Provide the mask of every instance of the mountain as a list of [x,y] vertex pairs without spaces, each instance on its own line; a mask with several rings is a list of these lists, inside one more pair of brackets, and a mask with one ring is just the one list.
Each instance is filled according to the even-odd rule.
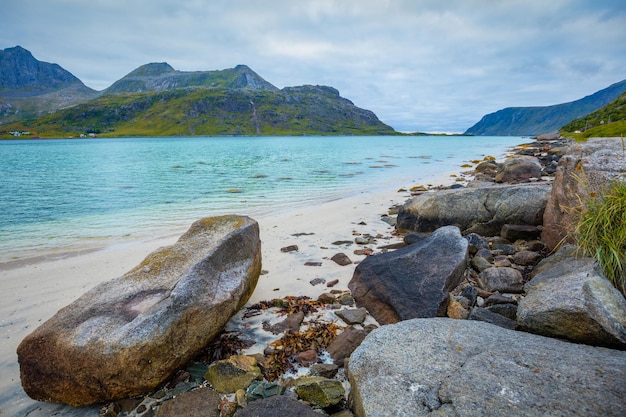
[[96,96],[97,92],[87,87],[76,77],[58,65],[40,61],[34,58],[30,52],[19,46],[0,50],[0,123],[33,117],[83,102]]
[[601,108],[617,98],[626,91],[626,80],[623,80],[593,94],[572,102],[542,107],[513,107],[503,109],[485,116],[477,123],[468,129],[464,134],[482,136],[532,136],[544,133],[555,132],[568,123]]
[[220,88],[276,91],[278,88],[269,83],[245,65],[239,65],[234,68],[218,71],[205,71],[185,72],[176,70],[166,63],[150,63],[136,69],[103,91],[103,94],[113,94],[158,91],[166,91],[184,88]]
[[578,135],[584,138],[593,137],[614,137],[626,135],[626,92],[615,100],[600,109],[585,116],[569,123],[562,128],[560,132],[563,135]]

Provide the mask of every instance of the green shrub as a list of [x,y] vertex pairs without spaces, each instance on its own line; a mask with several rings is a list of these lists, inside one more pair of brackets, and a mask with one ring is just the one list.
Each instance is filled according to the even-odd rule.
[[591,197],[580,214],[580,219],[577,225],[576,232],[577,244],[590,256],[595,257],[603,272],[616,288],[626,296],[626,183],[619,181],[615,181],[600,195],[596,197]]

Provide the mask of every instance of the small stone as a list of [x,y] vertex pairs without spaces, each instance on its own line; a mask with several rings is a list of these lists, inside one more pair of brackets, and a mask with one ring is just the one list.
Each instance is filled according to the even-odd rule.
[[285,253],[289,252],[298,251],[299,249],[297,245],[289,245],[291,246],[282,247],[280,250]]
[[336,365],[340,366],[344,366],[344,360],[349,357],[352,352],[360,345],[367,335],[367,331],[350,326],[345,329],[342,333],[337,336],[331,344],[327,347],[327,351],[330,355]]
[[368,237],[358,236],[355,239],[355,243],[358,244],[363,245],[368,244],[370,243],[370,239]]
[[332,378],[338,373],[339,366],[335,364],[316,363],[310,366],[310,371],[311,375],[316,376],[321,376],[327,378]]
[[531,251],[520,251],[515,254],[512,259],[514,263],[518,265],[525,266],[534,266],[543,258],[541,254]]
[[319,267],[317,266],[322,266],[322,262],[314,261],[309,261],[304,263],[305,266],[314,266]]
[[312,280],[311,279],[310,284],[313,286],[315,286],[320,284],[324,284],[326,282],[325,279],[321,278],[316,278]]
[[489,268],[495,267],[488,260],[480,256],[475,256],[470,260],[471,265],[476,271],[481,272]]
[[212,363],[205,374],[205,378],[213,387],[218,392],[224,394],[233,393],[240,389],[246,389],[253,381],[262,379],[262,375],[255,358],[244,355],[234,355],[227,359],[218,361]]
[[503,255],[499,255],[495,257],[494,258],[494,266],[497,267],[510,267],[513,265],[512,264],[509,259],[508,256]]
[[322,293],[317,299],[317,301],[319,301],[323,303],[324,304],[334,304],[337,300],[335,296],[329,293]]
[[332,245],[337,246],[350,245],[354,243],[353,241],[347,240],[339,240],[341,241],[336,241],[332,243]]
[[546,249],[546,245],[542,242],[538,240],[534,240],[527,242],[526,247],[527,245],[528,250],[536,252],[538,252],[542,251]]
[[199,388],[194,390],[183,393],[168,401],[165,401],[159,408],[157,412],[157,417],[169,417],[188,416],[201,415],[211,417],[219,417],[218,407],[221,400],[220,395],[214,390],[210,388]]
[[349,294],[342,294],[338,299],[338,300],[341,305],[345,305],[350,306],[354,304],[354,298]]
[[365,248],[363,249],[357,249],[352,252],[356,255],[363,255],[368,256],[374,253],[373,249],[369,248]]
[[501,304],[516,303],[516,302],[513,298],[506,296],[503,295],[498,292],[495,292],[485,300],[485,306],[489,306],[497,304]]
[[330,259],[339,265],[341,266],[345,266],[351,264],[352,264],[352,262],[349,258],[348,256],[343,253],[337,253]]
[[487,249],[481,248],[476,253],[474,257],[479,257],[484,259],[488,261],[488,262],[492,262],[494,258],[492,253],[491,250]]
[[521,293],[523,290],[523,278],[521,272],[513,268],[502,267],[504,268],[490,268],[485,270],[478,275],[478,280],[482,287],[488,291],[495,292],[495,291],[511,293]]
[[519,326],[516,321],[507,318],[501,315],[488,310],[484,308],[476,307],[472,309],[468,318],[470,320],[482,321],[502,327],[507,329],[514,330]]
[[499,243],[492,245],[492,249],[496,252],[500,254],[507,255],[513,255],[517,252],[516,251],[515,247],[509,244]]
[[335,312],[335,314],[339,317],[345,322],[350,325],[353,324],[361,324],[364,322],[367,315],[367,310],[362,307],[357,309],[346,309]]
[[248,388],[245,393],[245,397],[246,403],[251,403],[251,402],[274,396],[281,395],[285,392],[285,387],[279,384],[270,382],[262,381],[254,381]]
[[329,287],[333,287],[339,283],[339,280],[337,279],[330,281],[326,283],[326,286]]
[[287,330],[294,332],[299,330],[301,324],[304,318],[304,312],[300,311],[289,315],[282,321],[273,325],[270,325],[266,322],[263,323],[263,329],[272,333],[276,335],[284,332]]
[[410,245],[418,242],[424,239],[428,236],[427,234],[415,233],[411,233],[404,236],[403,240],[405,244]]
[[506,304],[497,304],[487,307],[488,310],[494,313],[499,314],[507,318],[512,320],[516,320],[517,313],[517,309],[518,309],[517,305],[512,303]]
[[305,351],[304,351],[297,354],[295,359],[296,359],[297,364],[298,363],[302,366],[308,367],[317,362],[318,361],[318,357],[317,353],[315,349],[310,349]]
[[345,390],[340,381],[316,376],[301,377],[296,382],[294,390],[301,399],[308,402],[313,405],[319,407],[324,408],[338,403],[345,398]]
[[502,226],[500,236],[512,242],[519,240],[530,240],[535,239],[539,236],[540,232],[539,228],[535,226],[527,225],[520,225],[506,224]]
[[476,304],[477,297],[478,295],[478,291],[476,287],[469,285],[471,286],[467,286],[462,290],[460,295],[465,298],[469,300],[470,306],[472,306]]
[[451,297],[447,309],[447,317],[455,319],[466,319],[469,315],[469,311],[464,308],[459,301]]

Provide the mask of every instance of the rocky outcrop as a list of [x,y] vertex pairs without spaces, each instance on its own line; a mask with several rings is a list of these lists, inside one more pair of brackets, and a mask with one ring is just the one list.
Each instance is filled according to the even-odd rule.
[[543,335],[568,339],[575,342],[626,349],[626,300],[618,290],[614,288],[608,280],[601,275],[594,260],[590,258],[570,259],[562,261],[537,275],[525,285],[526,296],[518,303],[517,320],[526,330]]
[[562,242],[573,242],[573,234],[582,202],[588,200],[590,196],[599,194],[610,182],[623,177],[626,172],[626,161],[623,150],[623,144],[619,138],[595,138],[583,143],[576,143],[570,146],[567,154],[560,159],[543,217],[543,225],[542,238],[548,249],[552,249]]
[[456,416],[524,416],[555,415],[622,416],[626,389],[626,352],[570,343],[527,333],[503,329],[483,322],[437,318],[433,319],[416,319],[382,327],[372,332],[350,358],[347,374],[351,385],[352,408],[356,416],[395,416],[399,417],[435,415]]
[[461,236],[458,227],[448,226],[436,230],[432,235],[409,246],[395,251],[365,258],[356,268],[353,276],[348,286],[358,305],[366,308],[381,325],[419,317],[433,317],[445,315],[448,301],[448,293],[459,284],[466,267],[468,256],[468,241]]
[[119,278],[100,284],[63,309],[24,339],[17,350],[22,383],[27,394],[35,399],[83,406],[103,401],[135,395],[153,389],[182,367],[218,333],[233,314],[239,310],[253,292],[261,270],[261,249],[258,224],[248,217],[224,216],[198,220],[174,245],[154,251],[138,266]]
[[397,227],[399,231],[408,232],[431,232],[442,226],[451,225],[459,226],[463,234],[476,233],[486,236],[495,236],[500,235],[502,226],[506,224],[527,225],[536,226],[541,224],[550,186],[543,184],[517,185],[493,186],[478,188],[468,188],[445,190],[425,193],[410,200],[400,208],[397,219]]

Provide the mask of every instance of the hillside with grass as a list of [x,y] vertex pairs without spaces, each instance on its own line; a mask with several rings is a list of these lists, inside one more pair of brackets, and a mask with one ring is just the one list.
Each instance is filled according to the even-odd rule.
[[564,136],[570,136],[579,138],[600,137],[621,137],[626,136],[626,92],[604,107],[581,118],[575,120],[566,125],[560,130],[560,134]]
[[316,86],[299,86],[274,91],[262,90],[215,88],[175,89],[155,92],[109,94],[79,105],[36,119],[4,126],[5,131],[16,130],[27,131],[38,137],[79,137],[83,135],[95,135],[102,137],[147,136],[298,135],[376,135],[395,134],[394,130],[380,121],[373,112],[359,108],[350,101],[340,96],[337,90],[330,87]]

